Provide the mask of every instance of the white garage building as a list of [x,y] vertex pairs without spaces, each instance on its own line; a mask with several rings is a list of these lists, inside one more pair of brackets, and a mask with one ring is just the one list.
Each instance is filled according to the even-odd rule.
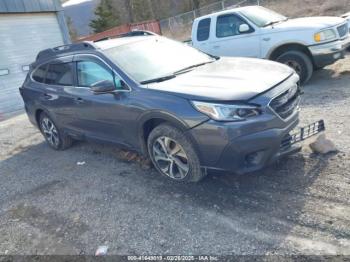
[[0,99],[0,121],[13,115],[23,110],[23,104],[18,89],[23,82],[27,73],[29,65],[34,61],[38,52],[43,49],[70,43],[69,35],[60,0],[0,0]]

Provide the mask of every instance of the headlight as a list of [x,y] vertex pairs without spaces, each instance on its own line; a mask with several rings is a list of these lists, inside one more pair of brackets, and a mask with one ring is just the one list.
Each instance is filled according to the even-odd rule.
[[207,115],[211,118],[218,121],[241,121],[247,118],[259,115],[261,111],[258,107],[251,105],[234,105],[218,104],[195,101],[192,101],[193,106],[200,112]]
[[337,38],[336,33],[333,29],[327,29],[315,34],[314,37],[315,42],[320,42],[332,40]]

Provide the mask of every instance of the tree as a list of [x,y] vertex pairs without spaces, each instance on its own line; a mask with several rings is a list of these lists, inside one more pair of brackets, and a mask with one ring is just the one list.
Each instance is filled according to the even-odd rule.
[[73,43],[74,42],[77,40],[78,36],[78,34],[75,28],[74,27],[71,17],[67,16],[66,17],[67,26],[68,28],[70,37]]
[[120,18],[119,14],[117,10],[113,8],[111,0],[101,0],[100,4],[96,7],[95,12],[94,12],[96,17],[90,22],[90,26],[96,34],[97,33],[98,33],[106,30],[116,26],[120,25]]
[[149,1],[139,0],[130,0],[130,5],[132,14],[132,18],[131,21],[135,22],[139,22],[148,20],[152,19],[152,11],[150,10]]
[[200,5],[200,0],[192,0],[192,10],[194,10],[199,9]]

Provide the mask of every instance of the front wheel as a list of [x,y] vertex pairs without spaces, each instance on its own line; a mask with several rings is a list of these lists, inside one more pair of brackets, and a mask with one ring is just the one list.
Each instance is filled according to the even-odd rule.
[[184,182],[199,182],[205,175],[205,173],[201,171],[200,162],[191,141],[178,129],[168,124],[162,124],[153,129],[148,138],[148,149],[149,155],[156,169],[164,176],[173,180]]
[[305,53],[298,51],[288,51],[280,55],[276,60],[276,61],[287,65],[295,70],[298,75],[299,75],[301,83],[305,83],[310,80],[311,77],[313,72],[313,65],[311,59]]

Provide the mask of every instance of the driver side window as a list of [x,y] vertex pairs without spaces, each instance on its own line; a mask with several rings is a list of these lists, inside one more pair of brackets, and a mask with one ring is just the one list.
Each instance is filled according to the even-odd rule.
[[112,71],[112,70],[106,68],[97,63],[90,61],[78,61],[77,66],[78,86],[88,87],[92,86],[98,82],[107,80],[108,81],[113,82],[117,90],[118,89],[122,89],[122,81],[116,77],[115,77],[113,72]]
[[[240,25],[245,24],[246,24],[246,22],[236,15],[232,14],[226,14],[228,15],[223,15],[218,17],[217,20],[216,31],[216,35],[218,38],[222,38],[241,34],[239,30]],[[252,27],[251,30],[246,33],[252,32]]]

